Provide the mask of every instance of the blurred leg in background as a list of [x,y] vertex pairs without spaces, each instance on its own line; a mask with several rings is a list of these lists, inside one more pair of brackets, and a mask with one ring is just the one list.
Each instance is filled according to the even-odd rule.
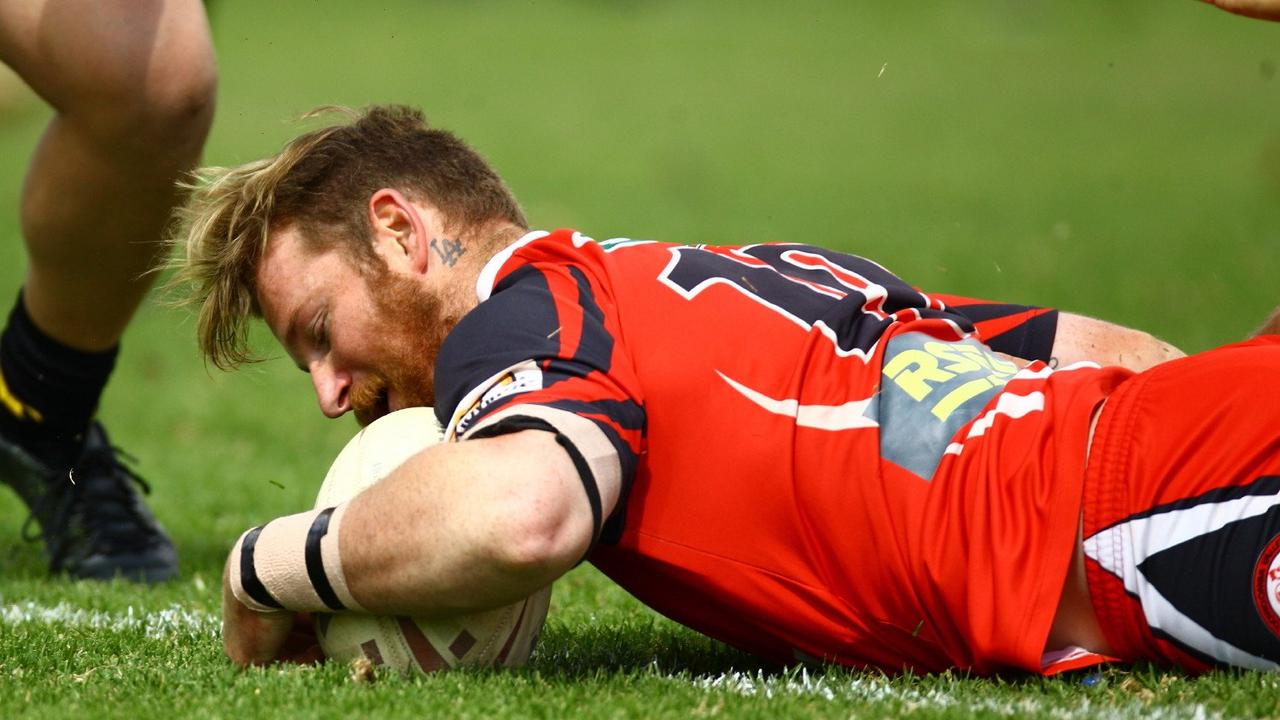
[[176,575],[178,562],[171,543],[138,498],[137,489],[147,487],[122,464],[94,415],[118,352],[120,337],[148,289],[162,246],[160,238],[179,194],[174,182],[197,162],[212,120],[216,79],[214,53],[203,5],[197,0],[0,0],[0,58],[56,111],[30,161],[21,200],[21,229],[29,257],[27,274],[0,335],[0,479],[12,486],[33,511],[23,534],[35,538],[33,521],[40,525],[52,571],[79,577],[159,581]]
[[14,114],[29,102],[33,102],[31,92],[26,88],[21,79],[11,70],[6,66],[0,63],[0,123],[4,122],[7,118]]

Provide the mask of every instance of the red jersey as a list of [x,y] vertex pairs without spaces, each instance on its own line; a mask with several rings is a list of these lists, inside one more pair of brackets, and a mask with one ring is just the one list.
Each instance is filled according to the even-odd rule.
[[[1089,413],[1126,372],[1085,366],[1051,370],[1038,361],[1021,370],[980,342],[972,319],[868,260],[812,246],[787,244],[717,247],[623,240],[601,243],[566,230],[530,234],[488,262],[478,282],[479,305],[461,321],[442,346],[436,372],[438,412],[451,440],[536,427],[557,432],[578,468],[599,529],[589,560],[643,602],[692,629],[782,662],[813,659],[889,669],[1037,670],[1076,538]],[[623,487],[611,514],[600,492],[604,477]],[[1047,352],[1052,340],[1022,332],[1013,341]]]

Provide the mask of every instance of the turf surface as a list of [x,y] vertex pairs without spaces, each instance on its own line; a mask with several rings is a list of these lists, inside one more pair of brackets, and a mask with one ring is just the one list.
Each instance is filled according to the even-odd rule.
[[[1059,306],[1147,329],[1191,351],[1241,338],[1275,305],[1280,210],[1280,26],[1238,19],[1189,1],[1042,3],[988,0],[872,7],[873,3],[507,0],[485,3],[261,3],[221,0],[212,7],[221,67],[220,110],[206,154],[210,164],[236,164],[273,151],[297,129],[288,120],[315,105],[402,102],[423,106],[435,122],[459,131],[491,158],[521,198],[535,227],[573,226],[597,237],[630,236],[693,242],[810,241],[871,256],[921,286],[942,291]],[[305,379],[280,358],[229,376],[205,369],[195,351],[191,318],[151,303],[132,327],[101,414],[156,488],[151,502],[183,551],[184,579],[152,590],[47,580],[36,548],[16,539],[26,512],[7,494],[0,498],[0,715],[43,717],[221,716],[732,717],[1243,717],[1280,715],[1280,683],[1265,675],[1223,672],[1196,679],[1143,668],[1043,679],[894,678],[830,669],[773,668],[659,619],[585,567],[558,583],[543,643],[529,670],[511,673],[453,673],[411,682],[388,676],[357,684],[341,666],[233,672],[221,658],[216,633],[216,582],[226,547],[244,526],[308,506],[326,466],[355,426],[321,418]],[[24,269],[16,209],[24,162],[49,113],[20,93],[0,103],[0,297],[17,289]]]

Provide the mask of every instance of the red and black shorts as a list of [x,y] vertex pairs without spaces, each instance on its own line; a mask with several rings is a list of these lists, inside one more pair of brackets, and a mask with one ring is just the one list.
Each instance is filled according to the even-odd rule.
[[1161,365],[1128,380],[1109,397],[1099,419],[1086,472],[1083,524],[1088,583],[1095,611],[1116,656],[1125,661],[1147,660],[1201,671],[1217,664],[1280,670],[1280,336],[1268,336]]

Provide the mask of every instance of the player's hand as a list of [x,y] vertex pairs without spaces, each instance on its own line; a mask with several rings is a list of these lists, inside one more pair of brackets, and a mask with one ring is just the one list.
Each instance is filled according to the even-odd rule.
[[1276,21],[1280,21],[1280,0],[1203,0],[1206,2],[1233,13],[1254,18]]
[[259,612],[244,605],[233,594],[230,583],[230,564],[224,569],[222,606],[223,610],[223,643],[226,654],[234,663],[242,667],[267,664],[278,660],[289,659],[288,652],[297,648],[287,648],[296,618],[292,611]]

